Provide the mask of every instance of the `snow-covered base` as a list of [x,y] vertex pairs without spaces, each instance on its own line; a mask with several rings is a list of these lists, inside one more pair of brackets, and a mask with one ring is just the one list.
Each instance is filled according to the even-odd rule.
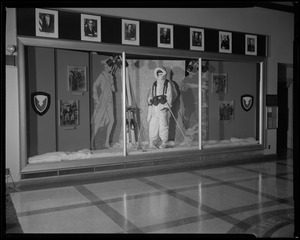
[[28,161],[29,164],[38,163],[54,162],[67,161],[83,159],[88,159],[102,157],[106,157],[113,156],[122,155],[122,149],[110,148],[112,149],[97,150],[93,150],[85,149],[75,152],[51,152],[39,155],[34,156],[29,158]]
[[[123,145],[118,143],[111,148],[100,150],[93,150],[85,149],[75,152],[51,152],[31,157],[27,160],[29,164],[41,163],[54,162],[67,161],[83,159],[99,158],[104,157],[123,156]],[[152,153],[158,151],[177,151],[181,149],[193,148],[198,146],[198,142],[189,142],[189,145],[187,142],[177,143],[173,141],[168,142],[169,148],[163,149],[148,149],[148,142],[142,142],[139,147],[133,144],[127,144],[127,147],[129,154]],[[259,142],[255,138],[251,138],[241,139],[232,137],[231,139],[227,140],[214,140],[202,141],[203,149],[223,147],[236,146],[257,145]]]

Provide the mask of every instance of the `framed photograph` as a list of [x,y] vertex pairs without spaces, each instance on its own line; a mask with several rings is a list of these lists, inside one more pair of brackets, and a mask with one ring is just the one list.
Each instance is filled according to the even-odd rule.
[[228,53],[232,53],[232,33],[230,32],[219,31],[219,52]]
[[219,120],[221,120],[230,121],[234,119],[234,101],[219,101]]
[[101,17],[99,16],[89,15],[85,14],[81,14],[81,40],[100,42],[101,42]]
[[35,11],[36,34],[36,36],[58,38],[58,11],[49,10],[45,9],[40,9],[36,8]]
[[192,28],[190,28],[190,50],[195,50],[204,51],[204,29]]
[[157,27],[157,31],[158,40],[157,38],[158,46],[158,47],[171,48],[173,48],[173,25],[158,24]]
[[139,21],[130,20],[122,19],[122,44],[139,45],[140,43],[140,42],[139,35],[140,37],[139,30]]
[[248,55],[257,55],[257,36],[255,35],[247,35],[246,33],[245,38],[245,54]]
[[211,92],[217,94],[224,94],[228,92],[228,75],[223,73],[224,74],[216,73],[212,73],[212,83]]
[[87,90],[87,82],[86,67],[74,66],[68,66],[68,91],[77,92],[86,92]]
[[71,126],[75,126],[79,125],[79,101],[77,100],[60,100],[59,103],[59,125],[62,126],[66,127]]

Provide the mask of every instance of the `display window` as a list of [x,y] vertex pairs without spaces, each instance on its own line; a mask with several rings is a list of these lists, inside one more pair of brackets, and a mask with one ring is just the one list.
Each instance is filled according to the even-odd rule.
[[[28,103],[35,100],[37,96],[32,99],[28,98],[41,88],[52,97],[52,105],[44,116],[38,116],[35,111],[36,105],[27,106],[28,147],[29,163],[54,162],[59,161],[127,155],[144,154],[162,151],[168,151],[186,149],[198,149],[199,145],[198,136],[199,116],[199,60],[171,59],[166,60],[153,58],[140,57],[136,60],[134,56],[125,60],[125,68],[123,69],[123,60],[121,54],[94,53],[46,48],[27,47],[27,76],[26,83],[27,87]],[[46,60],[42,60],[45,53],[50,57]],[[125,90],[125,101],[123,101],[123,86]],[[123,79],[123,70],[126,74]]]
[[53,48],[42,46],[37,47],[35,44],[23,39],[26,45],[19,44],[25,65],[20,64],[20,89],[25,101],[21,103],[21,117],[26,124],[21,129],[21,146],[25,156],[22,165],[76,160],[101,159],[112,157],[120,157],[177,151],[214,149],[233,148],[262,145],[263,141],[262,129],[263,89],[263,60],[243,61],[242,57],[232,61],[225,59],[218,60],[217,55],[199,54],[171,54],[167,51],[159,50],[153,54],[147,54],[149,49],[143,49],[139,52],[127,53],[120,47],[115,50],[115,46],[105,46],[101,49],[110,49],[115,51],[95,51],[99,45],[90,44],[87,46],[63,48],[64,42],[55,43]]
[[206,70],[202,75],[202,135],[202,149],[214,148],[258,145],[260,143],[259,138],[259,130],[260,108],[259,104],[260,82],[260,66],[256,63],[249,63],[222,61],[206,61]]
[[[133,111],[128,111],[129,119],[129,123],[133,122],[135,126],[129,125],[129,155],[140,152],[145,153],[151,153],[159,151],[170,151],[184,149],[198,149],[199,142],[198,139],[198,103],[199,81],[198,60],[174,59],[176,60],[150,59],[127,59],[128,67],[127,93],[130,92],[131,99],[127,103],[133,106]],[[190,64],[195,64],[195,69],[187,68]]]

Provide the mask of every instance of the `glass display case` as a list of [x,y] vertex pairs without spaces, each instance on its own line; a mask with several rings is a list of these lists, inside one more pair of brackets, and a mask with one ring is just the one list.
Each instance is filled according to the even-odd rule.
[[[26,158],[24,165],[46,162],[57,162],[73,160],[99,159],[128,156],[191,150],[202,151],[209,149],[236,149],[240,147],[262,145],[263,141],[263,58],[236,57],[232,60],[228,57],[187,52],[182,55],[176,51],[157,50],[150,54],[146,48],[122,53],[123,47],[105,46],[106,51],[95,51],[99,45],[93,44],[64,48],[64,43],[55,41],[56,47],[36,47],[34,42],[26,41],[23,54],[27,64],[20,68],[25,70],[20,79],[24,82],[26,111],[21,116],[25,115],[26,128],[21,128],[22,136],[26,136],[23,146]],[[41,92],[49,95],[49,107],[43,115],[36,114],[38,103],[36,95]],[[173,95],[170,99],[166,97],[165,101],[154,104],[158,97],[163,99],[169,94]],[[160,69],[162,70],[166,84],[159,82]],[[49,58],[44,58],[45,53]]]

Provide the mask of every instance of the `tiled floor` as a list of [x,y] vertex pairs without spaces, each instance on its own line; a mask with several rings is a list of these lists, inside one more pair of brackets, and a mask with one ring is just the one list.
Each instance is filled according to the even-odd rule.
[[139,176],[135,178],[62,187],[22,191],[11,193],[11,197],[14,204],[21,227],[24,233],[207,233],[219,233],[223,234],[246,233],[253,234],[257,237],[293,237],[294,231],[293,173],[293,166],[292,157],[278,161],[238,165],[219,168],[201,169],[195,169],[191,171],[154,175]]

